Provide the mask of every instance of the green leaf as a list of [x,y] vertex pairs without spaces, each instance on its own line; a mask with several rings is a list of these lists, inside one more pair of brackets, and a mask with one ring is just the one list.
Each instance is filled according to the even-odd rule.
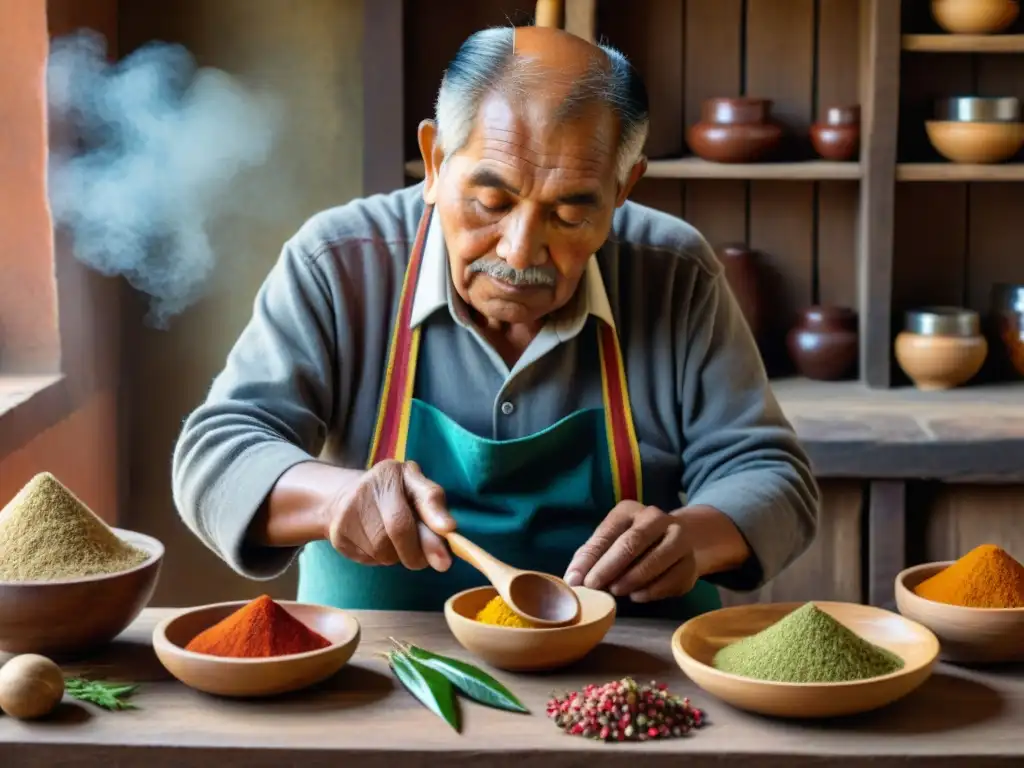
[[402,644],[403,650],[415,660],[440,673],[458,689],[466,695],[480,703],[509,711],[529,713],[528,709],[501,683],[486,672],[466,662],[434,653],[410,644]]
[[459,720],[454,690],[449,680],[435,670],[418,662],[404,653],[393,651],[388,654],[389,663],[396,676],[413,696],[428,708],[443,719],[455,730],[459,733]]
[[112,683],[73,677],[65,679],[65,690],[68,695],[81,701],[92,704],[111,711],[131,709],[138,709],[133,703],[123,700],[138,689],[138,684]]

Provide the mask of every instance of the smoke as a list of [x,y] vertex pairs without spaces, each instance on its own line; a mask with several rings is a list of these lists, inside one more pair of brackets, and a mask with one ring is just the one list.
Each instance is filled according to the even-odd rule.
[[131,285],[151,298],[149,323],[161,327],[200,298],[217,260],[209,238],[209,224],[232,205],[234,179],[246,169],[265,163],[272,147],[277,121],[276,105],[249,90],[220,70],[198,67],[190,52],[178,45],[151,42],[113,65],[106,60],[106,39],[93,31],[85,30],[52,40],[47,72],[48,107],[51,121],[74,138],[73,146],[51,148],[49,175],[49,195],[54,224],[71,234],[75,257],[102,274],[123,276]]

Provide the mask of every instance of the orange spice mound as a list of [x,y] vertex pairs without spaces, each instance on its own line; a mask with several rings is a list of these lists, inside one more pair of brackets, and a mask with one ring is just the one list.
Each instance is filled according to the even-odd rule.
[[186,646],[187,651],[224,657],[247,658],[271,657],[308,652],[329,646],[331,642],[305,625],[267,595],[262,595],[195,637]]
[[968,607],[983,608],[1024,608],[1024,566],[998,546],[987,544],[976,547],[948,567],[918,585],[913,591],[921,597],[938,602]]

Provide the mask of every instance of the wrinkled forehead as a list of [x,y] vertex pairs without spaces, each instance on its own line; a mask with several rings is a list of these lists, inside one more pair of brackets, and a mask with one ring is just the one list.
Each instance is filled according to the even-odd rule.
[[617,122],[610,108],[596,101],[587,103],[567,114],[561,109],[562,103],[557,91],[545,88],[524,99],[507,95],[499,90],[488,95],[481,104],[465,151],[476,160],[500,164],[521,175],[543,177],[554,175],[569,178],[589,177],[598,180],[614,180],[617,143]]

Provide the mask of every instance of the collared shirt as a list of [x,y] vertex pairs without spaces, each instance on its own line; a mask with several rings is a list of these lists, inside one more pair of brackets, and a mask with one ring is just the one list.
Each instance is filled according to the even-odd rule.
[[[819,497],[809,463],[771,391],[757,348],[712,250],[698,232],[678,218],[628,201],[615,212],[610,238],[590,260],[574,301],[553,317],[511,370],[465,318],[451,284],[441,226],[431,225],[411,320],[422,327],[414,394],[477,435],[502,440],[533,435],[578,410],[602,405],[596,322],[611,320],[619,336],[644,475],[645,502],[669,511],[684,503],[711,505],[731,517],[755,553],[749,566],[714,579],[732,589],[752,589],[771,579],[808,547],[816,529]],[[180,515],[201,540],[239,573],[268,578],[285,570],[296,552],[246,547],[246,530],[279,476],[291,466],[313,458],[351,468],[366,467],[404,273],[424,205],[421,185],[363,199],[314,215],[287,244],[256,298],[254,312],[203,402],[186,420],[173,457],[173,492]]]

